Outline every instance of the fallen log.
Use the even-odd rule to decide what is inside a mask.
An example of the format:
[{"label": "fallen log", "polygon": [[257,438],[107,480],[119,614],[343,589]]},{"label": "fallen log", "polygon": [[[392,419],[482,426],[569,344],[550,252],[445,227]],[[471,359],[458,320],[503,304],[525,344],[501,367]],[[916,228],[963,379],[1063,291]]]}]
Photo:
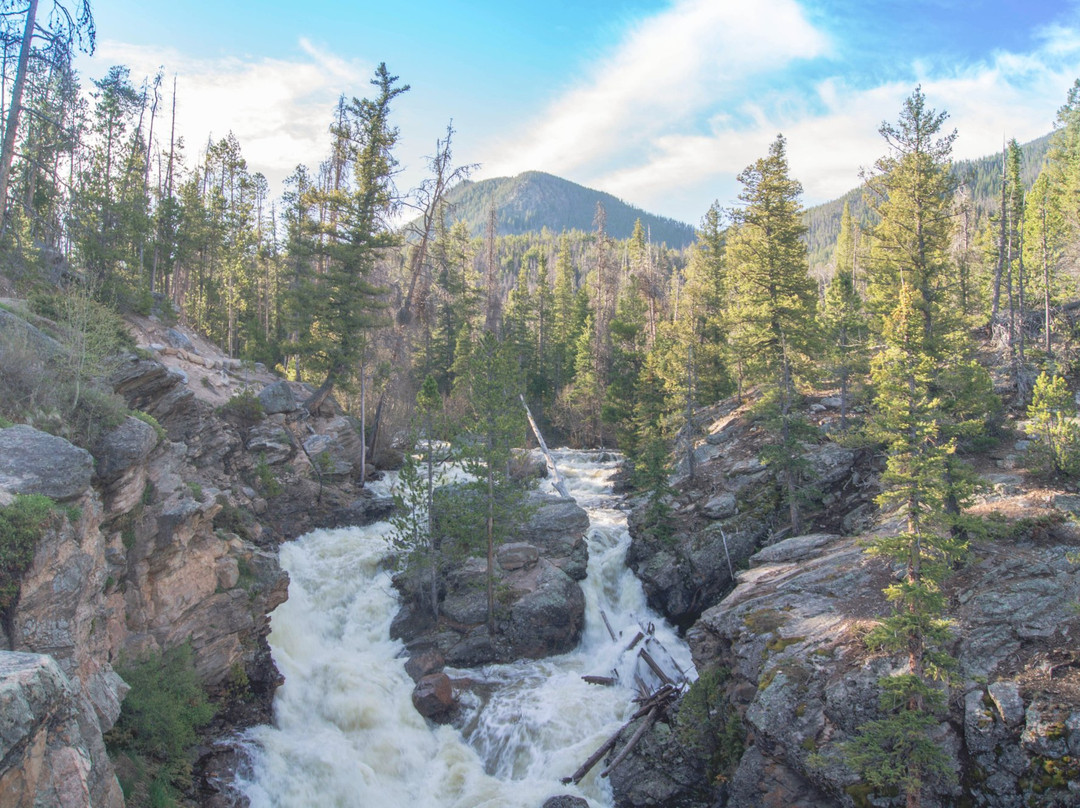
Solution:
[{"label": "fallen log", "polygon": [[611,638],[613,642],[617,639],[612,627],[607,616],[605,611],[602,608],[600,611],[601,616]]},{"label": "fallen log", "polygon": [[623,653],[629,652],[643,639],[645,635],[639,630],[636,635],[630,643],[626,648]]},{"label": "fallen log", "polygon": [[610,737],[569,777],[562,778],[561,782],[565,785],[570,783],[578,784],[607,752],[614,747],[623,731],[629,726],[629,722],[622,726]]},{"label": "fallen log", "polygon": [[584,675],[581,677],[586,683],[609,686],[613,686],[617,681],[615,677],[591,675]]},{"label": "fallen log", "polygon": [[626,757],[638,742],[647,730],[651,727],[659,713],[659,706],[653,706],[641,724],[621,751],[611,763],[602,771],[600,776],[606,778]]},{"label": "fallen log", "polygon": [[529,423],[540,447],[552,476],[552,483],[557,492],[565,499],[573,499],[566,488],[562,477],[556,466],[553,458],[527,404],[523,395],[519,393],[519,397],[525,409]]},{"label": "fallen log", "polygon": [[643,649],[639,651],[639,656],[657,676],[663,684],[674,685],[674,681],[669,677],[646,650]]}]

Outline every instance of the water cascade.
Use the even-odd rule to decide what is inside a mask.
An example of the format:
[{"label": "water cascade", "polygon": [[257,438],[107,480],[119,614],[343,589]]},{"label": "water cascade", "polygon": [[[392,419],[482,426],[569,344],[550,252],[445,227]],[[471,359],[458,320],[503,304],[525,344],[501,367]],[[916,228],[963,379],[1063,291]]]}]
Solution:
[{"label": "water cascade", "polygon": [[[476,685],[463,695],[463,717],[458,726],[431,727],[411,706],[412,681],[404,671],[400,642],[389,640],[389,626],[399,603],[386,566],[388,524],[314,532],[281,547],[281,563],[291,576],[289,600],[273,613],[270,641],[276,663],[286,679],[275,698],[275,725],[255,728],[250,734],[252,770],[243,787],[254,808],[305,808],[309,806],[440,808],[539,808],[550,795],[569,793],[585,797],[594,808],[612,805],[610,787],[597,766],[577,787],[559,784],[634,712],[633,693],[626,676],[614,687],[591,686],[580,679],[583,674],[610,675],[626,645],[643,626],[654,625],[656,637],[692,676],[689,652],[671,628],[647,608],[640,584],[623,562],[628,542],[625,513],[616,509],[610,481],[619,461],[611,456],[559,450],[555,455],[571,493],[590,516],[588,577],[582,583],[587,602],[585,632],[577,650],[563,656],[469,670],[448,670],[452,678],[470,678]],[[613,643],[600,614],[602,608],[620,640]]]}]

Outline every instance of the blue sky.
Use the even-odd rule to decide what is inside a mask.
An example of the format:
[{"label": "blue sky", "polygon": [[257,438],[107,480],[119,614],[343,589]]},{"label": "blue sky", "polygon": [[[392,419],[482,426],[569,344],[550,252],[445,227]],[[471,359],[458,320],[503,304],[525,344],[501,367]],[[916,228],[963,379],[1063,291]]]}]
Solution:
[{"label": "blue sky", "polygon": [[607,191],[650,211],[696,224],[714,199],[730,206],[738,193],[737,173],[766,150],[779,131],[787,137],[792,174],[804,184],[806,205],[834,198],[858,183],[859,168],[871,165],[883,150],[877,126],[895,118],[903,100],[920,82],[932,107],[947,110],[959,134],[956,157],[977,157],[999,148],[1004,137],[1025,141],[1047,132],[1080,69],[1080,7],[1077,0],[1046,2],[931,0],[655,0],[525,3],[485,0],[406,0],[402,3],[336,2],[247,2],[94,0],[99,50],[78,63],[85,77],[98,78],[113,64],[127,64],[137,80],[161,67],[178,83],[178,129],[185,134],[190,159],[213,137],[235,131],[252,169],[266,173],[274,188],[300,162],[314,169],[326,153],[330,113],[338,95],[366,96],[373,68],[381,61],[413,88],[395,106],[403,189],[422,180],[426,158],[452,118],[457,162],[479,164],[475,179],[540,169]]}]

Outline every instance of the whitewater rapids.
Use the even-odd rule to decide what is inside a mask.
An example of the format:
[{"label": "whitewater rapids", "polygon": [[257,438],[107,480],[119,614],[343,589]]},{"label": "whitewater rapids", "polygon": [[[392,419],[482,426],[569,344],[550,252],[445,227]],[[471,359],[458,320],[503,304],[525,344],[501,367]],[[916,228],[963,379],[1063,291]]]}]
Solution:
[{"label": "whitewater rapids", "polygon": [[[672,629],[646,606],[641,586],[623,561],[629,541],[625,513],[616,509],[610,479],[618,464],[616,455],[558,450],[555,456],[570,491],[590,516],[588,577],[581,582],[586,598],[586,624],[578,649],[559,657],[465,670],[447,670],[451,677],[476,681],[475,693],[464,693],[461,728],[429,725],[411,706],[412,679],[405,673],[401,642],[389,640],[389,626],[399,604],[386,563],[388,524],[313,532],[280,548],[280,564],[290,574],[289,600],[272,613],[271,649],[285,682],[274,698],[274,725],[254,728],[248,736],[251,771],[241,786],[255,808],[306,808],[316,806],[391,808],[539,808],[550,795],[571,794],[586,798],[593,808],[612,805],[611,789],[598,764],[578,787],[560,784],[633,713],[633,693],[627,686],[603,687],[582,682],[583,674],[610,675],[621,651],[641,626],[655,625],[655,634],[683,669],[693,675],[689,651]],[[620,640],[613,644],[600,616],[603,608]]]}]

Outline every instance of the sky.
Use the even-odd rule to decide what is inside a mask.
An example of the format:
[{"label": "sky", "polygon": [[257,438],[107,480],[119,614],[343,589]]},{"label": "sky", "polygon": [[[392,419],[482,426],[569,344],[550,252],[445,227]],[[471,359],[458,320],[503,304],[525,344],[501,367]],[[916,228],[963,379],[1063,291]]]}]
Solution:
[{"label": "sky", "polygon": [[541,169],[614,195],[648,211],[696,225],[711,204],[736,205],[740,171],[766,152],[778,133],[786,136],[791,174],[803,184],[806,206],[833,199],[852,188],[885,149],[877,128],[897,118],[904,99],[920,84],[931,108],[949,112],[948,126],[958,130],[954,158],[980,157],[1000,149],[1004,139],[1029,140],[1051,131],[1057,111],[1080,72],[1080,0],[581,0],[551,0],[545,3],[484,0],[321,1],[91,0],[97,28],[97,50],[76,63],[85,79],[101,78],[111,65],[127,65],[136,83],[164,68],[167,106],[176,77],[178,130],[185,138],[189,163],[195,160],[208,139],[235,133],[251,170],[264,172],[274,190],[301,162],[313,170],[328,154],[330,117],[338,97],[369,97],[374,69],[381,62],[411,88],[394,103],[400,190],[406,191],[424,178],[428,159],[452,123],[454,163],[473,166],[473,180]]}]

